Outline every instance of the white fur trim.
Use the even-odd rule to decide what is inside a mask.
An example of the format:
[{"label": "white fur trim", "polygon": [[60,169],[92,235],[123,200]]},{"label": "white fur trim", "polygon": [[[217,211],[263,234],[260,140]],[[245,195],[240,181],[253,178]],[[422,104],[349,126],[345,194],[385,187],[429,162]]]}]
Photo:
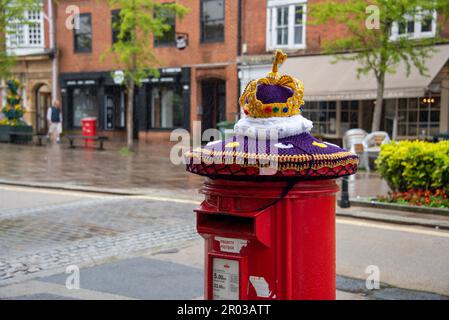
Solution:
[{"label": "white fur trim", "polygon": [[256,118],[244,117],[237,122],[234,128],[235,135],[247,136],[251,138],[256,138],[258,135],[258,131],[267,132],[275,129],[278,133],[278,139],[300,134],[306,132],[310,132],[313,126],[313,122],[300,115],[294,115],[296,116],[286,117]]},{"label": "white fur trim", "polygon": [[293,148],[293,145],[291,144],[286,145],[282,143],[276,143],[274,146],[281,149],[288,149]]}]

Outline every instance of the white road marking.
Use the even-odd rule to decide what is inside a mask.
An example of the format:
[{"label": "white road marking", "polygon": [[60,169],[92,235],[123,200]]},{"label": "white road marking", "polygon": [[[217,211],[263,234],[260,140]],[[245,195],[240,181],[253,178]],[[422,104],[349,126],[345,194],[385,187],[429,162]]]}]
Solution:
[{"label": "white road marking", "polygon": [[350,220],[339,218],[337,218],[337,223],[340,224],[350,225],[364,227],[373,228],[396,231],[410,233],[427,235],[441,237],[449,238],[449,234],[448,232],[428,230],[411,227],[394,225],[388,225],[381,223],[361,221]]},{"label": "white road marking", "polygon": [[98,193],[94,194],[88,191],[84,192],[67,190],[49,189],[30,187],[12,186],[0,185],[0,189],[11,191],[38,193],[60,195],[89,198],[108,198],[122,196],[120,195],[110,195]]},{"label": "white road marking", "polygon": [[197,205],[201,204],[201,201],[175,198],[155,196],[137,195],[135,196],[129,196],[129,198],[136,199],[148,200],[157,201],[167,202],[184,203],[193,204]]}]

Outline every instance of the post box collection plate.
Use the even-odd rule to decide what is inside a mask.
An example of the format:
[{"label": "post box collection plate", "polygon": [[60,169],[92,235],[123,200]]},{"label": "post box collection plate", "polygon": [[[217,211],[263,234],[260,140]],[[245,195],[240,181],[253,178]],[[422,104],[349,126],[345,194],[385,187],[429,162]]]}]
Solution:
[{"label": "post box collection plate", "polygon": [[213,258],[213,296],[214,300],[239,300],[239,262],[236,260],[216,258]]}]

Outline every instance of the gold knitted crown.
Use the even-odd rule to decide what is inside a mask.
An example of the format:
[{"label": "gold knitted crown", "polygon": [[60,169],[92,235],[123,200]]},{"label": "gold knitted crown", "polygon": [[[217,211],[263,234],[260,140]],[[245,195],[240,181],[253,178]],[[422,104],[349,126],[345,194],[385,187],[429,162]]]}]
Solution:
[{"label": "gold knitted crown", "polygon": [[[287,117],[300,114],[301,112],[301,107],[304,103],[303,99],[304,93],[304,89],[303,84],[299,80],[287,75],[280,76],[278,72],[278,67],[287,59],[287,55],[280,50],[277,50],[275,54],[271,72],[268,73],[266,77],[249,82],[240,98],[239,102],[245,114],[250,117],[257,118],[282,117]],[[258,99],[258,90],[260,85],[265,85],[268,89],[268,93],[277,87],[271,87],[272,86],[278,86],[290,89],[292,91],[292,95],[285,101],[276,101],[265,103]]]}]

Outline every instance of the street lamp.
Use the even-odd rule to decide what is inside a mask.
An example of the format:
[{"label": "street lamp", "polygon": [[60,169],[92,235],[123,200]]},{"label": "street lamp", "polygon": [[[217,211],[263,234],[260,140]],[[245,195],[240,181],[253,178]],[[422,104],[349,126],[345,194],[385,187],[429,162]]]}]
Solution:
[{"label": "street lamp", "polygon": [[431,108],[433,103],[435,103],[435,99],[431,97],[431,94],[429,94],[429,97],[422,100],[423,104],[427,104],[428,108],[427,129],[427,136],[430,137],[430,132]]}]

